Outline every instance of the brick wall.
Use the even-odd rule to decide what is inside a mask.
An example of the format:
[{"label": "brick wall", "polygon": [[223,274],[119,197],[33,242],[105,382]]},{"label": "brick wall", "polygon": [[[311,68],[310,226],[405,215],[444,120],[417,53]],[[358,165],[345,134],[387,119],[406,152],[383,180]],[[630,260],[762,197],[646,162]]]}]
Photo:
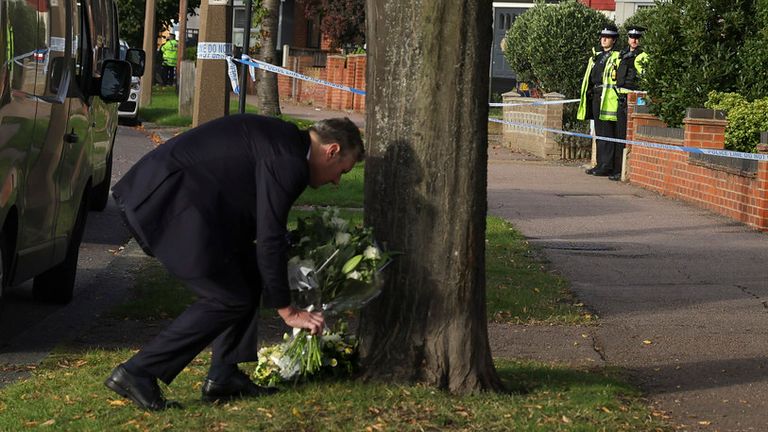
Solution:
[{"label": "brick wall", "polygon": [[[757,229],[768,231],[768,162],[744,160],[717,156],[699,155],[680,151],[657,149],[629,145],[630,152],[627,161],[627,168],[630,182],[664,195],[677,198],[737,220]],[[665,127],[661,121],[647,112],[647,107],[637,106],[637,94],[629,94],[627,139],[689,147],[716,149],[724,149],[724,131],[728,121],[720,112],[701,109],[688,109],[682,133]]]},{"label": "brick wall", "polygon": [[[330,87],[292,78],[284,75],[279,75],[278,80],[280,98],[297,103],[302,103],[335,110],[365,112],[365,96]],[[289,56],[287,68],[311,77],[363,90],[366,88],[366,74],[367,56],[363,54],[343,56],[327,56],[326,67],[312,67],[313,59],[308,56]]]}]

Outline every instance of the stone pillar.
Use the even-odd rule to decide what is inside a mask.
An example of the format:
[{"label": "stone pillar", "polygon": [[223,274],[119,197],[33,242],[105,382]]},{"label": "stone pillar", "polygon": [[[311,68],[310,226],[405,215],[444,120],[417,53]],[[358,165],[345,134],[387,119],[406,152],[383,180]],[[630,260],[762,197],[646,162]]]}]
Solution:
[{"label": "stone pillar", "polygon": [[684,120],[684,146],[701,148],[718,149],[724,149],[724,135],[725,129],[728,123],[724,112],[722,111],[700,108],[688,108],[686,112],[686,116]]},{"label": "stone pillar", "polygon": [[229,52],[231,56],[231,36],[232,12],[227,0],[201,0],[200,15],[201,26],[199,35],[198,54],[195,77],[195,91],[192,127],[228,114],[229,96],[231,89],[227,73],[227,62],[220,58],[204,58],[208,55],[201,51],[201,44],[208,43],[228,44]]},{"label": "stone pillar", "polygon": [[760,142],[757,146],[757,153],[764,154],[768,154],[768,132],[762,132]]}]

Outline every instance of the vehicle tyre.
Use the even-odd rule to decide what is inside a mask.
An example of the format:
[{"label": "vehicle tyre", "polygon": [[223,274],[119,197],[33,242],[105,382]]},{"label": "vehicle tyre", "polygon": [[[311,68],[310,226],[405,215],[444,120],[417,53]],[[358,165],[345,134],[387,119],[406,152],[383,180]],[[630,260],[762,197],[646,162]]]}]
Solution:
[{"label": "vehicle tyre", "polygon": [[88,211],[88,195],[86,191],[83,196],[69,242],[65,259],[59,264],[34,278],[33,287],[33,296],[35,300],[49,303],[64,304],[71,301],[73,294],[79,254],[79,249],[84,233]]},{"label": "vehicle tyre", "polygon": [[105,177],[101,183],[92,188],[90,200],[90,210],[100,212],[104,210],[108,204],[110,193],[111,179],[113,162],[114,144],[113,146],[113,150],[110,152],[106,162],[106,166]]}]

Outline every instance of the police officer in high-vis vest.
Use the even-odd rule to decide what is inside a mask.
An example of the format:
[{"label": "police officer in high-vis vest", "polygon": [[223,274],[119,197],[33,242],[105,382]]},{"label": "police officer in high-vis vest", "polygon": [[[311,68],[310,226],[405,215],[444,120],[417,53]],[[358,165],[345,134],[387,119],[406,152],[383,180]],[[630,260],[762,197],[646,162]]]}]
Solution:
[{"label": "police officer in high-vis vest", "polygon": [[[580,103],[577,116],[579,120],[594,119],[595,131],[597,136],[615,138],[616,134],[616,128],[618,109],[618,94],[615,88],[616,82],[615,77],[616,69],[619,59],[619,52],[614,49],[618,34],[618,29],[614,24],[608,24],[600,33],[600,49],[593,49],[593,55],[589,58],[581,88]],[[609,176],[614,174],[613,166],[615,143],[599,139],[597,139],[597,165],[593,168],[586,170],[587,174],[598,176]]]},{"label": "police officer in high-vis vest", "polygon": [[[625,139],[627,130],[627,94],[640,89],[640,80],[643,74],[644,68],[648,60],[648,54],[644,52],[639,43],[645,28],[638,26],[631,26],[627,28],[628,32],[628,47],[620,53],[620,62],[617,68],[616,81],[617,90],[619,95],[619,106],[617,126],[617,138]],[[620,180],[621,175],[624,144],[617,144],[614,156],[613,170],[614,174],[609,177],[612,180]]]},{"label": "police officer in high-vis vest", "polygon": [[175,70],[177,63],[177,58],[178,42],[175,38],[175,33],[170,33],[167,38],[168,40],[162,45],[160,49],[163,59],[162,64],[164,85],[175,85]]}]

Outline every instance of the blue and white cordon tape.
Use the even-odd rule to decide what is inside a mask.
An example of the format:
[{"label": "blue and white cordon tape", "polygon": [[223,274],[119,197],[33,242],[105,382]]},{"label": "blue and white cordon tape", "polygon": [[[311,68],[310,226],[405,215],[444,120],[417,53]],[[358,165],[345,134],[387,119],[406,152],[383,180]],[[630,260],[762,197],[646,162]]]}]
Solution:
[{"label": "blue and white cordon tape", "polygon": [[698,154],[704,154],[734,158],[763,161],[768,161],[768,155],[762,154],[748,153],[724,150],[710,149],[669,145],[642,141],[620,139],[611,137],[593,136],[589,134],[580,133],[548,128],[540,126],[489,118],[489,121],[517,127],[539,130],[566,135],[592,139],[597,139],[605,141],[635,145],[644,147]]},{"label": "blue and white cordon tape", "polygon": [[[699,154],[703,154],[749,160],[768,161],[768,155],[724,150],[696,148],[670,145],[641,141],[598,136],[549,128],[540,126],[489,118],[489,121],[517,127],[591,139],[597,139],[610,142],[621,143],[651,148]],[[300,74],[296,72],[245,56],[241,59],[235,59],[230,56],[226,56],[231,84],[235,94],[239,93],[239,82],[237,78],[237,69],[232,62],[238,62],[248,65],[252,79],[255,80],[254,68],[260,68],[275,73],[357,94],[365,96],[366,91],[347,86],[338,84]],[[543,105],[573,103],[580,101],[578,99],[544,101],[525,103],[489,103],[490,107],[509,106]]]},{"label": "blue and white cordon tape", "polygon": [[298,79],[334,88],[345,91],[348,91],[360,95],[365,95],[366,91],[347,86],[338,84],[303,75],[293,71],[251,58],[245,58],[240,60],[236,59],[233,60],[247,65],[251,67],[255,67],[276,73],[289,76]]}]

